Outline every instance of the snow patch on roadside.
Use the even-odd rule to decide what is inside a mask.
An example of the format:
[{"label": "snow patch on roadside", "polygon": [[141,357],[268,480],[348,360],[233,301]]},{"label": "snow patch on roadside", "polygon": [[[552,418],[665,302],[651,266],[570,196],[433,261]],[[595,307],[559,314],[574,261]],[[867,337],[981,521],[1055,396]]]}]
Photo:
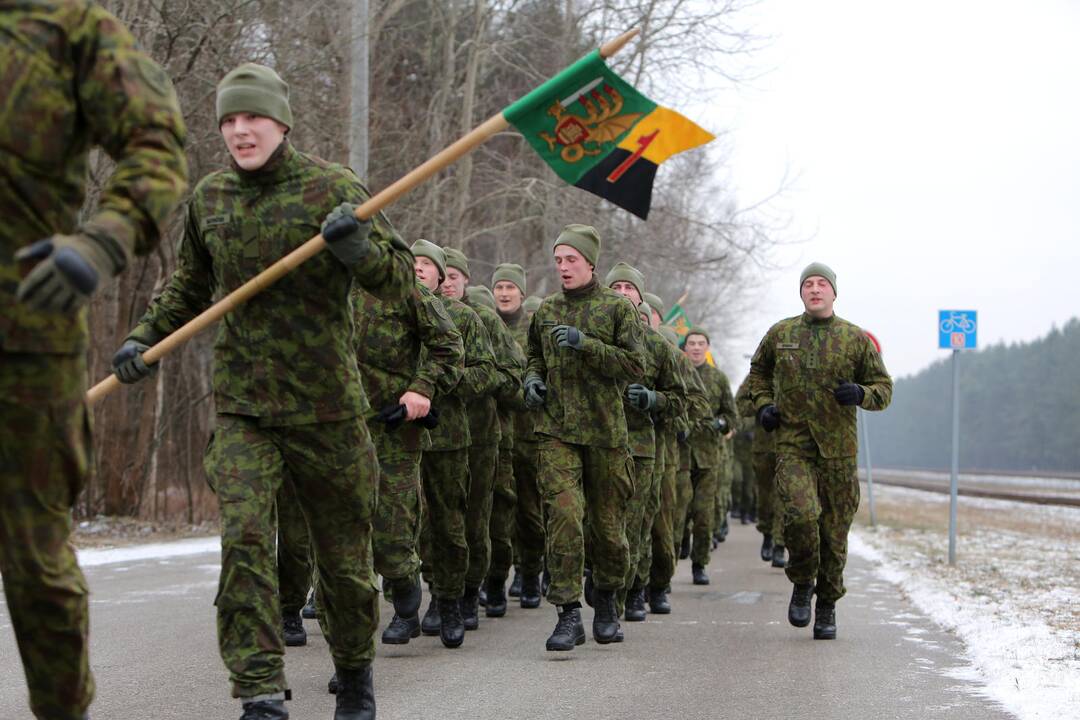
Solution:
[{"label": "snow patch on roadside", "polygon": [[149,560],[160,560],[170,558],[220,552],[220,537],[189,539],[165,543],[157,543],[111,548],[77,550],[78,563],[82,568],[121,563]]},{"label": "snow patch on roadside", "polygon": [[956,633],[964,642],[971,668],[954,668],[950,671],[956,679],[972,680],[984,686],[987,695],[1021,720],[1080,719],[1080,638],[1069,638],[1065,633],[1053,631],[1038,617],[1016,611],[1008,602],[994,603],[986,596],[975,593],[972,587],[936,576],[932,570],[887,554],[871,545],[868,539],[853,529],[849,536],[849,551],[873,563],[879,576],[899,586],[920,610],[941,626]]}]

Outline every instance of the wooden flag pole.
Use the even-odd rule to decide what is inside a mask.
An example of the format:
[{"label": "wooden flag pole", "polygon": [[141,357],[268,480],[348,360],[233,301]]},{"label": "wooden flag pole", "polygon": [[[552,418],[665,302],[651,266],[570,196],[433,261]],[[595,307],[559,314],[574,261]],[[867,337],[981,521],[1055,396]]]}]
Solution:
[{"label": "wooden flag pole", "polygon": [[[324,239],[320,233],[286,255],[143,353],[143,361],[149,365],[156,363],[232,311],[294,270],[327,247]],[[431,177],[452,164],[498,133],[507,129],[509,125],[501,111],[356,208],[356,216],[360,219],[370,218]],[[91,406],[122,385],[115,375],[110,375],[89,390],[86,396],[86,403]],[[601,57],[607,58],[620,50],[640,32],[635,28],[604,44],[600,50]]]}]

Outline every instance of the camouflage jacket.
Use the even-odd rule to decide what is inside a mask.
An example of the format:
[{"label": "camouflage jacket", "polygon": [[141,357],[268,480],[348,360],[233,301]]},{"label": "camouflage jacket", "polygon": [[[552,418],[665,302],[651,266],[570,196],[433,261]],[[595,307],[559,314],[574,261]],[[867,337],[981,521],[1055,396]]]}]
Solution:
[{"label": "camouflage jacket", "polygon": [[642,411],[631,405],[624,393],[624,410],[626,417],[630,451],[633,457],[656,457],[656,433],[654,418],[679,416],[683,409],[687,390],[678,372],[675,359],[669,351],[670,345],[661,335],[647,326],[643,326],[646,365],[644,378],[639,383],[656,392],[657,406],[651,411]]},{"label": "camouflage jacket", "polygon": [[[31,2],[0,2],[0,241],[0,349],[10,352],[83,353],[87,346],[86,310],[71,314],[34,312],[15,301],[16,286],[29,267],[18,268],[11,258],[18,249],[55,234],[72,234],[78,229],[115,244],[112,255],[129,259],[132,254],[144,255],[156,246],[169,218],[187,188],[187,165],[182,146],[185,130],[176,95],[166,72],[137,48],[134,39],[121,22],[94,3],[78,0]],[[84,201],[89,152],[92,145],[99,145],[117,164],[101,194],[96,211],[80,222],[80,212]]]},{"label": "camouflage jacket", "polygon": [[688,441],[692,428],[702,419],[711,417],[710,402],[704,384],[689,358],[682,351],[678,351],[675,357],[679,374],[687,391],[685,403],[681,413],[674,421],[676,431],[685,433]]},{"label": "camouflage jacket", "polygon": [[484,305],[466,300],[465,304],[474,310],[481,319],[492,345],[497,375],[497,384],[492,394],[482,402],[469,404],[470,429],[474,444],[484,443],[489,444],[494,440],[502,447],[512,447],[513,427],[509,412],[505,411],[509,404],[520,401],[525,359],[524,354],[518,346],[512,335],[495,310]]},{"label": "camouflage jacket", "polygon": [[[227,315],[216,327],[213,380],[217,412],[257,417],[265,425],[286,425],[338,420],[366,414],[369,407],[361,384],[353,338],[353,313],[350,294],[354,281],[369,292],[389,302],[404,302],[415,285],[411,254],[381,213],[370,225],[371,250],[355,267],[347,268],[325,250]],[[155,298],[129,338],[152,345],[207,308],[212,303],[318,233],[325,214],[342,202],[362,203],[369,194],[350,169],[295,151],[286,140],[261,170],[250,172],[236,168],[214,172],[199,182],[188,205],[185,233],[176,268],[161,294]]]},{"label": "camouflage jacket", "polygon": [[[519,387],[518,397],[510,400],[506,403],[512,418],[513,432],[515,439],[526,442],[535,442],[535,436],[534,429],[538,411],[527,409],[524,404],[522,391]],[[520,306],[517,312],[506,315],[499,313],[500,317],[508,328],[523,357],[528,346],[528,335],[531,316]]]},{"label": "camouflage jacket", "polygon": [[468,406],[490,395],[499,384],[499,375],[496,371],[494,354],[491,343],[483,324],[476,312],[460,301],[440,295],[440,300],[461,335],[464,352],[464,366],[461,380],[449,394],[439,396],[433,403],[439,414],[438,426],[430,432],[432,451],[458,450],[469,447],[472,442],[470,428]]},{"label": "camouflage jacket", "polygon": [[774,404],[780,412],[781,424],[775,433],[777,453],[830,458],[852,457],[857,454],[856,407],[839,405],[833,394],[839,382],[852,381],[863,387],[865,394],[861,407],[867,410],[884,410],[892,399],[892,381],[878,352],[861,328],[836,316],[823,320],[815,320],[805,314],[780,321],[772,326],[761,341],[751,361],[750,394],[756,412],[765,405]]},{"label": "camouflage jacket", "polygon": [[757,454],[775,452],[775,433],[767,433],[756,425],[756,412],[750,394],[750,379],[748,375],[741,384],[735,396],[736,406],[740,416],[739,433],[750,439],[752,453]]},{"label": "camouflage jacket", "polygon": [[[535,432],[555,437],[567,443],[610,448],[627,446],[628,436],[622,398],[627,383],[641,382],[645,369],[644,328],[636,309],[628,299],[599,284],[595,278],[582,288],[557,293],[544,299],[531,321],[528,338],[528,364],[526,375],[541,377],[547,385],[546,400],[537,417]],[[558,347],[550,331],[557,325],[574,326],[585,334],[583,350]]]},{"label": "camouflage jacket", "polygon": [[[462,339],[440,300],[425,286],[417,281],[404,302],[387,302],[355,287],[352,294],[356,333],[355,338],[356,354],[364,390],[374,410],[378,411],[390,405],[396,405],[405,392],[412,391],[433,399],[451,392],[460,380],[464,365]],[[405,423],[393,434],[406,450],[423,450],[430,446],[429,433],[416,423]]]},{"label": "camouflage jacket", "polygon": [[693,426],[690,439],[693,450],[693,461],[698,467],[707,468],[716,467],[721,458],[722,447],[724,443],[724,435],[711,427],[714,418],[723,418],[727,423],[729,430],[736,427],[737,419],[734,404],[734,400],[728,379],[724,372],[704,362],[695,369],[705,388],[708,401],[709,412],[707,416],[699,418]]}]

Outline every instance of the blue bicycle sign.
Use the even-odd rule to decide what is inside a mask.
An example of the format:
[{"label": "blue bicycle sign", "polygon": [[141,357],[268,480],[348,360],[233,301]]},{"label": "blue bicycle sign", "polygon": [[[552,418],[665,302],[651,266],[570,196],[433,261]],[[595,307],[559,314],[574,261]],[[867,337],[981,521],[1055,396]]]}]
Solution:
[{"label": "blue bicycle sign", "polygon": [[939,315],[939,348],[956,350],[965,349],[975,349],[977,344],[977,311],[971,310],[940,310]]}]

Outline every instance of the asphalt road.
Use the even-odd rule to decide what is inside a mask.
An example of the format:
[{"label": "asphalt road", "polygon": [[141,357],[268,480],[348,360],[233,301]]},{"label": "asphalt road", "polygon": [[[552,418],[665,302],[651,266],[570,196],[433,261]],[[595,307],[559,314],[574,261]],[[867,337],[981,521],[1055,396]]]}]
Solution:
[{"label": "asphalt road", "polygon": [[[839,639],[830,642],[812,640],[810,628],[794,629],[785,622],[790,586],[782,573],[757,559],[758,536],[751,526],[737,526],[710,563],[711,586],[697,588],[690,583],[689,563],[681,563],[673,587],[671,616],[650,616],[648,622],[625,624],[626,643],[602,647],[591,640],[571,653],[546,653],[544,643],[556,620],[553,606],[524,611],[513,604],[505,619],[485,620],[459,650],[444,650],[437,639],[422,637],[405,646],[380,646],[374,669],[379,718],[514,719],[788,718],[829,719],[937,718],[990,720],[1011,717],[980,696],[963,660],[961,643],[917,611],[895,587],[877,577],[867,562],[852,557],[847,574],[848,596],[838,605]],[[227,677],[216,651],[213,601],[219,567],[216,553],[93,566],[86,571],[92,591],[92,662],[99,689],[91,714],[96,720],[238,718],[239,703],[229,697]],[[308,620],[309,645],[288,650],[286,664],[294,699],[289,706],[293,719],[333,717],[333,697],[325,692],[332,665],[317,623]],[[26,691],[6,605],[0,609],[0,720],[28,718]],[[383,626],[389,620],[389,605],[384,604]],[[592,613],[584,610],[587,628]]]}]

